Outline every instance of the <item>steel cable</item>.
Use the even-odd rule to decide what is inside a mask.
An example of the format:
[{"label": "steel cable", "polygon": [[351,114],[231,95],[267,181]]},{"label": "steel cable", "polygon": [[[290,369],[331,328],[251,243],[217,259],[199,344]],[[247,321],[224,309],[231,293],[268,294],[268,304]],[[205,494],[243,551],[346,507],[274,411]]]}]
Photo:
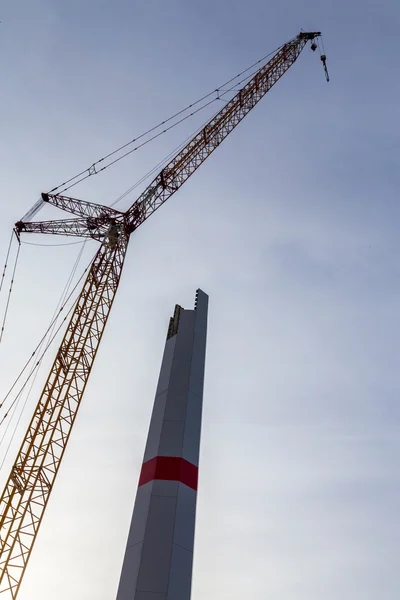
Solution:
[{"label": "steel cable", "polygon": [[[57,320],[61,311],[60,306],[63,307],[70,297],[67,298],[68,291],[74,277],[83,253],[87,240],[83,243],[64,288],[53,314],[50,324],[44,336],[43,336],[31,358],[32,358],[36,351],[39,353],[48,335],[51,339],[37,362],[33,365],[27,378],[14,400],[0,422],[0,426],[7,417],[13,407],[12,413],[0,440],[0,447],[2,446],[17,409],[24,390],[29,380],[35,371],[35,374],[32,380],[24,402],[17,420],[14,426],[12,434],[0,464],[0,471],[6,459],[15,435],[23,413],[28,401],[38,374],[41,363],[47,350],[54,339],[53,335]],[[62,325],[70,312],[69,311],[64,318],[61,324]],[[88,266],[85,270],[78,283],[89,268]],[[57,334],[60,328],[59,326],[56,333]],[[73,303],[71,310],[75,304]],[[0,406],[3,406],[4,401]]]},{"label": "steel cable", "polygon": [[21,245],[22,244],[18,243],[18,248],[14,265],[11,281],[4,314],[2,325],[0,333],[0,343],[2,342],[5,326],[8,313],[11,296],[12,293],[15,276],[17,266],[20,252]]}]

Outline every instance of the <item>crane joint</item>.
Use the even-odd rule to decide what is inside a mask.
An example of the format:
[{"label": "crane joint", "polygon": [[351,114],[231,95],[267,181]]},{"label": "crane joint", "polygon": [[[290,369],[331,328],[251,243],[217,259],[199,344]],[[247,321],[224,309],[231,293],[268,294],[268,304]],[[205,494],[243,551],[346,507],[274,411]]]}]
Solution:
[{"label": "crane joint", "polygon": [[115,222],[111,222],[107,233],[107,243],[109,248],[115,248],[117,245],[120,237],[123,233],[123,224],[121,223],[117,223],[114,221]]}]

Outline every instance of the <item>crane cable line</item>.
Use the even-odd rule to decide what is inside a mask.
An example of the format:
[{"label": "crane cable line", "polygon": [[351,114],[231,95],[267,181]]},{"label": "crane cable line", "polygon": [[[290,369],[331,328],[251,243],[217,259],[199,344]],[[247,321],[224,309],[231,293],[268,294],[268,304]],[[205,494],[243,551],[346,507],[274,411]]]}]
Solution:
[{"label": "crane cable line", "polygon": [[[139,180],[119,196],[110,206],[113,207],[128,195],[135,189],[145,181],[152,175],[175,154],[192,138],[194,134],[192,133],[173,150],[160,161],[149,171]],[[201,126],[198,131],[199,131],[203,128],[206,122]]]},{"label": "crane cable line", "polygon": [[[86,174],[75,182],[60,191],[59,194],[62,194],[71,188],[77,185],[91,176],[95,174],[96,175],[122,160],[124,158],[135,152],[149,143],[161,136],[206,108],[218,100],[223,100],[222,96],[227,94],[234,90],[236,86],[251,78],[257,71],[257,69],[243,79],[235,83],[236,84],[221,94],[218,93],[217,97],[204,104],[194,111],[183,117],[168,127],[154,135],[137,146],[129,150],[100,169],[95,169],[91,172],[92,167],[85,172]],[[131,144],[133,142],[129,142],[125,147]]]},{"label": "crane cable line", "polygon": [[166,156],[160,161],[149,171],[139,180],[119,196],[110,206],[113,207],[128,195],[135,189],[145,181],[152,175],[157,172],[160,167],[164,164],[181,149],[182,149],[189,140],[200,131],[204,128],[205,124],[209,121],[205,121],[201,127],[193,133],[186,137],[184,141],[177,146]]},{"label": "crane cable line", "polygon": [[0,294],[2,289],[8,264],[8,261],[10,253],[12,241],[13,239],[14,231],[12,231],[9,243],[4,266],[0,284]]},{"label": "crane cable line", "polygon": [[[281,45],[221,85],[199,99],[174,114],[118,148],[96,161],[89,167],[50,190],[49,193],[53,193],[61,194],[91,176],[99,173],[155,139],[165,133],[191,116],[202,110],[214,102],[221,99],[219,93],[221,89],[233,82],[262,62],[281,49],[285,45]],[[98,165],[158,129],[212,96],[214,93],[216,97],[191,113],[184,118],[160,132],[117,159],[114,160],[101,169],[97,169]],[[234,87],[227,91],[231,91]],[[237,86],[240,82],[235,84]],[[60,188],[63,188],[60,192]]]},{"label": "crane cable line", "polygon": [[[64,188],[58,192],[60,195],[64,193],[68,190],[77,185],[91,176],[96,175],[100,173],[125,158],[169,131],[215,102],[216,98],[206,103],[199,108],[179,120],[165,129],[155,134],[151,137],[115,159],[100,169],[91,170],[91,166],[80,179]],[[100,162],[104,159],[101,159],[97,162]],[[125,147],[131,144],[132,142],[125,146]]]},{"label": "crane cable line", "polygon": [[[50,323],[46,331],[32,353],[30,357],[27,361],[7,393],[3,400],[0,404],[0,408],[3,407],[5,402],[8,398],[25,371],[31,362],[33,358],[38,352],[40,347],[43,343],[55,323],[64,309],[66,305],[71,298],[76,289],[91,266],[93,262],[94,258],[93,258],[83,272],[79,279],[61,307],[60,308],[56,316]],[[70,313],[76,301],[71,305],[71,307],[65,315],[63,323],[67,317]],[[6,415],[0,420],[0,425],[4,422]],[[57,334],[61,326],[60,325],[56,332]],[[54,338],[53,335],[51,342]]]},{"label": "crane cable line", "polygon": [[85,244],[87,240],[80,240],[76,242],[72,242],[53,244],[44,244],[31,242],[27,242],[23,240],[21,240],[21,244],[29,245],[33,246],[42,247],[55,247],[68,246],[80,244]]},{"label": "crane cable line", "polygon": [[[50,331],[76,290],[82,280],[91,266],[94,260],[94,257],[85,269],[62,305],[59,309],[56,315],[50,323],[46,331],[18,375],[0,404],[0,409],[2,408],[20,379],[25,372],[47,337]],[[64,316],[61,323],[51,338],[41,356],[35,364],[35,368],[39,366],[40,361],[43,357],[69,315],[72,311],[77,301],[76,299],[72,304],[68,311]],[[0,427],[9,414],[10,410],[16,401],[14,400],[0,421]],[[24,387],[26,385],[32,374],[30,374],[23,385]]]},{"label": "crane cable line", "polygon": [[37,352],[41,351],[47,337],[51,338],[44,351],[37,362],[31,368],[31,370],[25,382],[19,391],[15,399],[2,419],[0,425],[4,422],[12,408],[12,413],[0,440],[0,449],[3,443],[16,412],[24,390],[30,378],[35,373],[25,399],[17,420],[12,430],[12,434],[0,464],[0,472],[6,459],[21,419],[27,404],[39,371],[39,368],[46,353],[54,338],[53,334],[58,318],[63,307],[67,301],[67,295],[81,259],[87,240],[85,240],[82,245],[68,278],[54,312],[48,328],[45,334],[42,338],[37,348]]},{"label": "crane cable line", "polygon": [[0,344],[1,344],[3,337],[6,322],[8,314],[9,307],[15,276],[20,252],[21,244],[22,243],[18,242],[18,247],[15,260],[12,274],[11,279],[9,291],[8,293],[2,325],[0,333]]},{"label": "crane cable line", "polygon": [[[218,87],[218,92],[223,92],[219,96],[183,118],[163,131],[157,134],[139,146],[129,151],[111,163],[96,172],[96,174],[107,168],[151,141],[155,139],[202,110],[217,100],[229,102],[224,100],[223,96],[235,90],[236,87],[252,77],[257,71],[257,69],[239,81],[233,86],[225,91]],[[174,155],[182,149],[190,139],[199,133],[209,121],[208,118],[193,134],[193,132],[182,142],[162,160],[137,182],[117,198],[111,205],[112,208],[153,174]],[[75,185],[84,179],[82,179],[72,185]],[[261,59],[260,62],[265,59]]]},{"label": "crane cable line", "polygon": [[[119,148],[93,163],[90,167],[82,171],[75,176],[55,187],[51,189],[48,193],[58,192],[56,195],[61,195],[70,189],[92,176],[100,173],[169,131],[215,102],[219,100],[224,100],[222,97],[232,91],[235,91],[235,87],[252,77],[258,70],[253,71],[240,81],[236,81],[234,85],[227,90],[221,89],[228,85],[240,77],[255,66],[264,61],[282,47],[282,45],[275,50],[266,55],[258,61],[254,63],[220,86],[185,108],[179,111],[172,116],[158,124]],[[96,169],[97,165],[116,154],[160,127],[198,104],[214,94],[216,92],[217,96],[197,109],[151,137],[132,149],[110,162],[102,168]],[[128,191],[123,193],[111,206],[114,206],[134,189],[144,181],[162,165],[174,153],[171,152],[168,157],[159,163],[147,174]],[[43,206],[43,201],[41,197],[22,218],[21,221],[30,221],[33,217]],[[182,148],[191,137],[190,135],[178,148]],[[197,130],[200,131],[205,126],[204,125]]]}]

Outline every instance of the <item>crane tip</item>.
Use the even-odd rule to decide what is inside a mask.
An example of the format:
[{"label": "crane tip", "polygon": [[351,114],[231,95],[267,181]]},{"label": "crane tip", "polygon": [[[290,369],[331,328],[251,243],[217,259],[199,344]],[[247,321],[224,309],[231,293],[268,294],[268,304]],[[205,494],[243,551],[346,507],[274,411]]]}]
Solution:
[{"label": "crane tip", "polygon": [[307,32],[301,31],[299,35],[300,40],[301,39],[304,39],[308,41],[311,41],[315,39],[316,38],[321,36],[321,32]]}]

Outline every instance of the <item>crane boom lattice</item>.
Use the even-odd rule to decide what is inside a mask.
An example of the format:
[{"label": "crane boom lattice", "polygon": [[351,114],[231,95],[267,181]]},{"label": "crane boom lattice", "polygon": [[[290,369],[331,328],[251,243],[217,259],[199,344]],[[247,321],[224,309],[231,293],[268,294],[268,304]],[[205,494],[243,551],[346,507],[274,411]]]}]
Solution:
[{"label": "crane boom lattice", "polygon": [[22,577],[70,435],[119,283],[129,237],[122,233],[116,242],[108,241],[102,244],[93,261],[47,380],[4,490],[0,503],[1,552],[0,557],[0,593],[9,592],[9,597],[16,597]]}]

